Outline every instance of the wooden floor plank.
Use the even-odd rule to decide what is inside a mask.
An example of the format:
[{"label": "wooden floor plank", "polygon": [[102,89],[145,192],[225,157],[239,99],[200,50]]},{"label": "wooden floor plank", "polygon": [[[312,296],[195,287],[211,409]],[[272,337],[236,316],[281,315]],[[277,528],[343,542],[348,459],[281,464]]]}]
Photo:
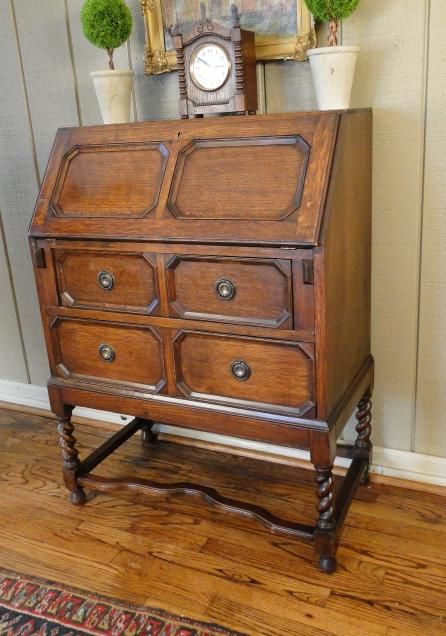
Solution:
[{"label": "wooden floor plank", "polygon": [[[160,608],[201,620],[217,622],[254,636],[396,636],[400,634],[434,636],[446,633],[446,497],[377,484],[360,488],[348,516],[339,552],[339,569],[333,576],[322,575],[316,568],[313,545],[284,536],[271,534],[255,521],[212,509],[197,500],[174,496],[148,497],[92,494],[84,508],[70,505],[61,477],[61,465],[54,420],[45,417],[0,409],[0,509],[0,566],[38,576],[131,602]],[[100,473],[110,475],[134,474],[160,480],[199,480],[215,484],[226,495],[258,503],[287,518],[308,523],[314,519],[315,505],[313,474],[300,468],[268,464],[262,461],[162,442],[150,447],[133,438],[101,467]],[[107,431],[82,424],[76,428],[82,454],[86,454],[110,435]]]}]

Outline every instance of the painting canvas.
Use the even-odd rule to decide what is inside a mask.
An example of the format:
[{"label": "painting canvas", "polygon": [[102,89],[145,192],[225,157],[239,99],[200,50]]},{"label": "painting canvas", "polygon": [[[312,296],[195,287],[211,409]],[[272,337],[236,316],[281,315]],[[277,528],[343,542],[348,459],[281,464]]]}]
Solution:
[{"label": "painting canvas", "polygon": [[169,29],[169,25],[179,25],[180,32],[186,33],[193,24],[201,19],[211,18],[226,28],[231,27],[231,3],[237,6],[242,28],[255,31],[257,36],[266,36],[282,38],[292,37],[296,32],[297,18],[297,9],[296,2],[288,2],[284,0],[273,2],[266,0],[240,0],[233,2],[226,0],[163,0],[162,5],[163,22],[165,39],[167,49],[171,49],[171,43]]},{"label": "painting canvas", "polygon": [[231,26],[231,5],[235,4],[239,13],[241,27],[256,32],[256,55],[258,60],[287,59],[306,60],[306,50],[316,45],[313,19],[303,0],[140,0],[145,18],[147,36],[145,62],[147,74],[164,72],[175,68],[176,57],[172,47],[170,27],[178,25],[180,33],[186,33],[196,21],[209,18],[227,28]]}]

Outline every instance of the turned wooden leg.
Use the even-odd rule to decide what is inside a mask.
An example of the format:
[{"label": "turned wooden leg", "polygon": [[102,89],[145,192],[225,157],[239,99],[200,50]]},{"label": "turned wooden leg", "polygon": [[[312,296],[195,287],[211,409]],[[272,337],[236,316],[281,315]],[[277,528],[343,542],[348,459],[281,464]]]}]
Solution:
[{"label": "turned wooden leg", "polygon": [[372,406],[370,395],[368,393],[359,401],[356,415],[357,423],[356,427],[357,437],[355,443],[355,451],[357,454],[366,455],[369,460],[367,466],[360,483],[367,483],[369,479],[369,468],[371,457],[372,444],[370,440],[371,430],[371,422],[372,416],[371,412]]},{"label": "turned wooden leg", "polygon": [[57,417],[57,426],[60,437],[60,445],[62,449],[63,459],[63,472],[65,484],[70,491],[70,499],[73,504],[78,505],[84,504],[86,500],[85,492],[77,483],[77,474],[80,464],[76,447],[76,439],[73,434],[74,430],[74,426],[71,422],[71,414],[73,409],[70,407],[65,407],[63,416]]},{"label": "turned wooden leg", "polygon": [[141,440],[145,443],[152,443],[157,439],[157,435],[153,432],[153,428],[155,423],[152,421],[147,420],[141,427]]},{"label": "turned wooden leg", "polygon": [[315,541],[316,549],[320,557],[319,564],[321,571],[327,573],[331,573],[335,571],[337,564],[335,555],[337,547],[336,534],[334,491],[334,480],[332,472],[332,466],[324,467],[315,465],[316,472],[317,494],[318,499],[317,508],[319,516],[316,524],[315,535]]},{"label": "turned wooden leg", "polygon": [[334,525],[334,479],[332,473],[332,467],[324,467],[316,466],[316,473],[317,493],[318,499],[317,508],[319,515],[317,522],[318,529],[331,529]]}]

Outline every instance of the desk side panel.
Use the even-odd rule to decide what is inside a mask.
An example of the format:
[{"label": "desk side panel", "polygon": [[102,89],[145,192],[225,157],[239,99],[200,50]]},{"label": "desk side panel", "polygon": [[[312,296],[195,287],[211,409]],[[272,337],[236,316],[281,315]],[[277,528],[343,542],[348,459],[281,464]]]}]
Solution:
[{"label": "desk side panel", "polygon": [[317,382],[319,418],[328,418],[349,387],[355,376],[370,354],[371,270],[371,216],[372,114],[367,112],[347,113],[342,116],[337,142],[321,237],[321,245],[315,249],[315,285],[317,349],[316,354],[318,374]]}]

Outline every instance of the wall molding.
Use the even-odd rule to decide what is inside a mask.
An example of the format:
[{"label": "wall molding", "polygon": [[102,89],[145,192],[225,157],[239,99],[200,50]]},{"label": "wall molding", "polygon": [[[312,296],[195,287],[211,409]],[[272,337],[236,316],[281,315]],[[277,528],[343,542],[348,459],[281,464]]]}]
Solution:
[{"label": "wall molding", "polygon": [[[375,446],[373,450],[373,460],[371,472],[386,477],[414,481],[437,486],[446,486],[446,458]],[[307,461],[309,460],[309,453],[305,451],[286,448],[214,434],[206,433],[159,424],[158,431],[177,436],[225,446],[229,446],[257,452],[270,454]],[[49,412],[50,408],[47,391],[45,387],[5,380],[0,380],[0,402],[8,403]],[[74,410],[74,415],[79,417],[116,424],[123,424],[130,420],[132,416],[79,407]],[[336,465],[342,467],[348,466],[349,461],[343,458],[337,458]]]}]

